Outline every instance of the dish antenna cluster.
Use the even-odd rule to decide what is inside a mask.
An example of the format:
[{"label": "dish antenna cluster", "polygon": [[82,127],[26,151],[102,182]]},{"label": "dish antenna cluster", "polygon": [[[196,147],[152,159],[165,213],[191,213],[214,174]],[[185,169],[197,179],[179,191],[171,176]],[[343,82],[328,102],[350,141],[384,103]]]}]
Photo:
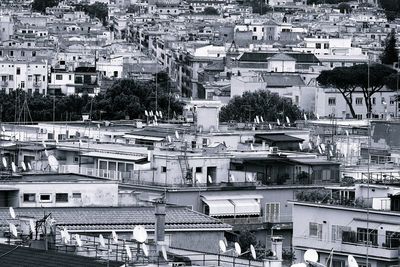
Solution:
[{"label": "dish antenna cluster", "polygon": [[221,253],[223,254],[230,251],[234,251],[236,256],[237,257],[238,257],[245,254],[250,253],[253,259],[256,260],[257,258],[256,252],[254,247],[251,243],[249,250],[246,251],[242,253],[242,250],[240,244],[237,242],[234,243],[234,248],[227,250],[227,245],[225,240],[220,240],[219,243],[219,248]]},{"label": "dish antenna cluster", "polygon": [[151,118],[152,120],[153,126],[157,126],[158,125],[158,121],[159,117],[161,120],[163,117],[163,115],[161,111],[156,111],[158,110],[154,111],[156,112],[150,111],[145,110],[145,115],[147,119],[148,122]]}]

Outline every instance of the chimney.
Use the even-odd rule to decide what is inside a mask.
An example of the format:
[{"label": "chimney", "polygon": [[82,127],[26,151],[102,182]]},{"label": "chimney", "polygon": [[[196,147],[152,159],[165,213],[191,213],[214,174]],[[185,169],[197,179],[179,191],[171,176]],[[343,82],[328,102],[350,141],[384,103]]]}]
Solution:
[{"label": "chimney", "polygon": [[272,236],[271,239],[271,250],[275,252],[278,260],[282,260],[282,249],[283,245],[282,244],[283,238],[280,236]]},{"label": "chimney", "polygon": [[162,199],[157,202],[156,201],[155,210],[155,216],[156,220],[155,227],[155,237],[157,254],[158,256],[161,249],[162,247],[165,243],[165,215],[166,206],[165,201]]}]

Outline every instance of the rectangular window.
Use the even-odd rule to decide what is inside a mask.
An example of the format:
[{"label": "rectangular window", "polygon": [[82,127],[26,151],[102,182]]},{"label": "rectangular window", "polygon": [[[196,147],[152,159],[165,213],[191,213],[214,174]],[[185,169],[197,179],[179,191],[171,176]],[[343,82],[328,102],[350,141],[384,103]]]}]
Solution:
[{"label": "rectangular window", "polygon": [[23,81],[21,81],[21,85],[20,83],[21,88],[25,88],[25,82]]},{"label": "rectangular window", "polygon": [[386,231],[386,239],[385,246],[389,248],[398,248],[400,245],[400,232]]},{"label": "rectangular window", "polygon": [[329,49],[329,44],[327,43],[324,44],[324,49]]},{"label": "rectangular window", "polygon": [[164,173],[168,170],[167,169],[166,166],[162,166],[161,168],[161,172]]},{"label": "rectangular window", "polygon": [[378,231],[375,229],[357,228],[357,242],[360,243],[368,243],[376,246],[377,245],[378,237]]},{"label": "rectangular window", "polygon": [[202,167],[196,167],[195,171],[196,169],[196,173],[202,173]]},{"label": "rectangular window", "polygon": [[274,202],[270,202],[272,203],[266,203],[265,206],[265,218],[266,222],[280,222],[280,203]]},{"label": "rectangular window", "polygon": [[376,105],[376,98],[374,96],[372,99],[372,104],[375,105]]},{"label": "rectangular window", "polygon": [[19,75],[21,74],[21,69],[18,67],[17,66],[16,74]]},{"label": "rectangular window", "polygon": [[328,105],[332,106],[335,105],[336,105],[336,98],[334,97],[329,97],[328,100]]},{"label": "rectangular window", "polygon": [[51,202],[51,195],[49,194],[40,194],[40,202]]},{"label": "rectangular window", "polygon": [[62,75],[58,74],[56,76],[56,80],[62,80],[63,79]]},{"label": "rectangular window", "polygon": [[26,193],[28,194],[23,194],[23,202],[33,202],[37,201],[35,199],[35,193]]},{"label": "rectangular window", "polygon": [[359,97],[358,96],[355,100],[356,105],[362,105],[363,103],[363,98]]},{"label": "rectangular window", "polygon": [[72,196],[74,199],[80,199],[81,197],[81,193],[73,193]]},{"label": "rectangular window", "polygon": [[321,240],[322,238],[322,224],[321,224],[310,222],[309,225],[309,236],[311,237],[315,237]]},{"label": "rectangular window", "polygon": [[321,43],[316,43],[316,49],[321,49]]},{"label": "rectangular window", "polygon": [[13,81],[13,75],[9,75],[9,81]]},{"label": "rectangular window", "polygon": [[342,241],[343,232],[346,231],[348,232],[351,231],[351,228],[346,226],[332,225],[332,240],[333,242],[338,241]]},{"label": "rectangular window", "polygon": [[62,203],[68,202],[68,193],[56,193],[56,202],[64,202]]}]

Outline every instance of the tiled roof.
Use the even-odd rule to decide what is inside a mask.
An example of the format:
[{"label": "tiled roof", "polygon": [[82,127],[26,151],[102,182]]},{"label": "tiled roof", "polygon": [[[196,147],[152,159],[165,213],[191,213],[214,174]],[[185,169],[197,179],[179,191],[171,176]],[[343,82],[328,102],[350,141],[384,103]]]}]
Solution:
[{"label": "tiled roof", "polygon": [[[240,56],[239,61],[244,62],[266,62],[268,58],[280,53],[281,52],[245,52]],[[318,59],[314,54],[310,53],[293,52],[289,52],[284,54],[294,58],[296,61],[296,63],[313,63],[317,64],[321,62]]]},{"label": "tiled roof", "polygon": [[[154,229],[155,219],[155,208],[151,206],[136,206],[132,207],[81,207],[59,208],[15,208],[15,212],[17,216],[31,217],[37,219],[42,218],[44,213],[50,213],[55,220],[57,225],[65,226],[69,229],[74,230],[118,230],[116,231],[132,230],[135,225],[142,225],[149,229]],[[225,224],[218,220],[203,214],[196,212],[184,207],[171,206],[167,206],[166,211],[166,229],[190,230],[204,230],[231,229],[230,225]],[[8,208],[0,208],[0,221],[5,222],[11,219]],[[2,226],[8,228],[8,224]]]},{"label": "tiled roof", "polygon": [[304,82],[300,76],[301,75],[291,75],[276,73],[272,74],[268,73],[269,74],[264,74],[262,77],[265,83],[266,82],[267,83],[267,87],[282,87],[301,86],[305,86]]},{"label": "tiled roof", "polygon": [[268,61],[294,61],[296,60],[292,57],[284,53],[278,53],[280,54],[276,54],[269,58],[268,57]]},{"label": "tiled roof", "polygon": [[269,141],[276,142],[302,142],[305,140],[303,139],[292,136],[284,134],[256,134],[256,138],[258,138]]},{"label": "tiled roof", "polygon": [[107,263],[108,262],[96,260],[95,258],[85,257],[67,253],[60,253],[49,251],[34,249],[26,247],[17,247],[13,245],[0,244],[0,255],[2,255],[0,259],[0,266],[5,267],[17,266],[26,267],[55,267],[59,266],[68,267],[74,267],[78,266],[93,267],[107,266],[114,267],[120,266],[123,264],[119,262],[110,261],[108,266]]}]

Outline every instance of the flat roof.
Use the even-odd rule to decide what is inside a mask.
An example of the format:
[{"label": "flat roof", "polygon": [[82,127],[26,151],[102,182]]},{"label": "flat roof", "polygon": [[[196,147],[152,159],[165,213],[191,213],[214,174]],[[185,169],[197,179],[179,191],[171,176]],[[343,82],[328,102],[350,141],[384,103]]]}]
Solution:
[{"label": "flat roof", "polygon": [[35,174],[21,173],[17,176],[10,176],[5,179],[0,181],[0,185],[12,183],[75,183],[90,182],[113,183],[117,183],[117,181],[112,180],[86,176],[77,174],[61,174],[57,173],[39,174]]},{"label": "flat roof", "polygon": [[273,133],[271,134],[256,134],[255,137],[258,138],[268,141],[277,142],[303,142],[304,140],[304,139],[296,137],[289,135],[284,134],[286,133]]},{"label": "flat roof", "polygon": [[136,155],[118,154],[114,153],[98,152],[90,152],[80,155],[86,157],[102,158],[115,159],[129,161],[134,161],[134,162],[138,161],[142,161],[147,159],[147,154],[146,156],[142,155]]}]

